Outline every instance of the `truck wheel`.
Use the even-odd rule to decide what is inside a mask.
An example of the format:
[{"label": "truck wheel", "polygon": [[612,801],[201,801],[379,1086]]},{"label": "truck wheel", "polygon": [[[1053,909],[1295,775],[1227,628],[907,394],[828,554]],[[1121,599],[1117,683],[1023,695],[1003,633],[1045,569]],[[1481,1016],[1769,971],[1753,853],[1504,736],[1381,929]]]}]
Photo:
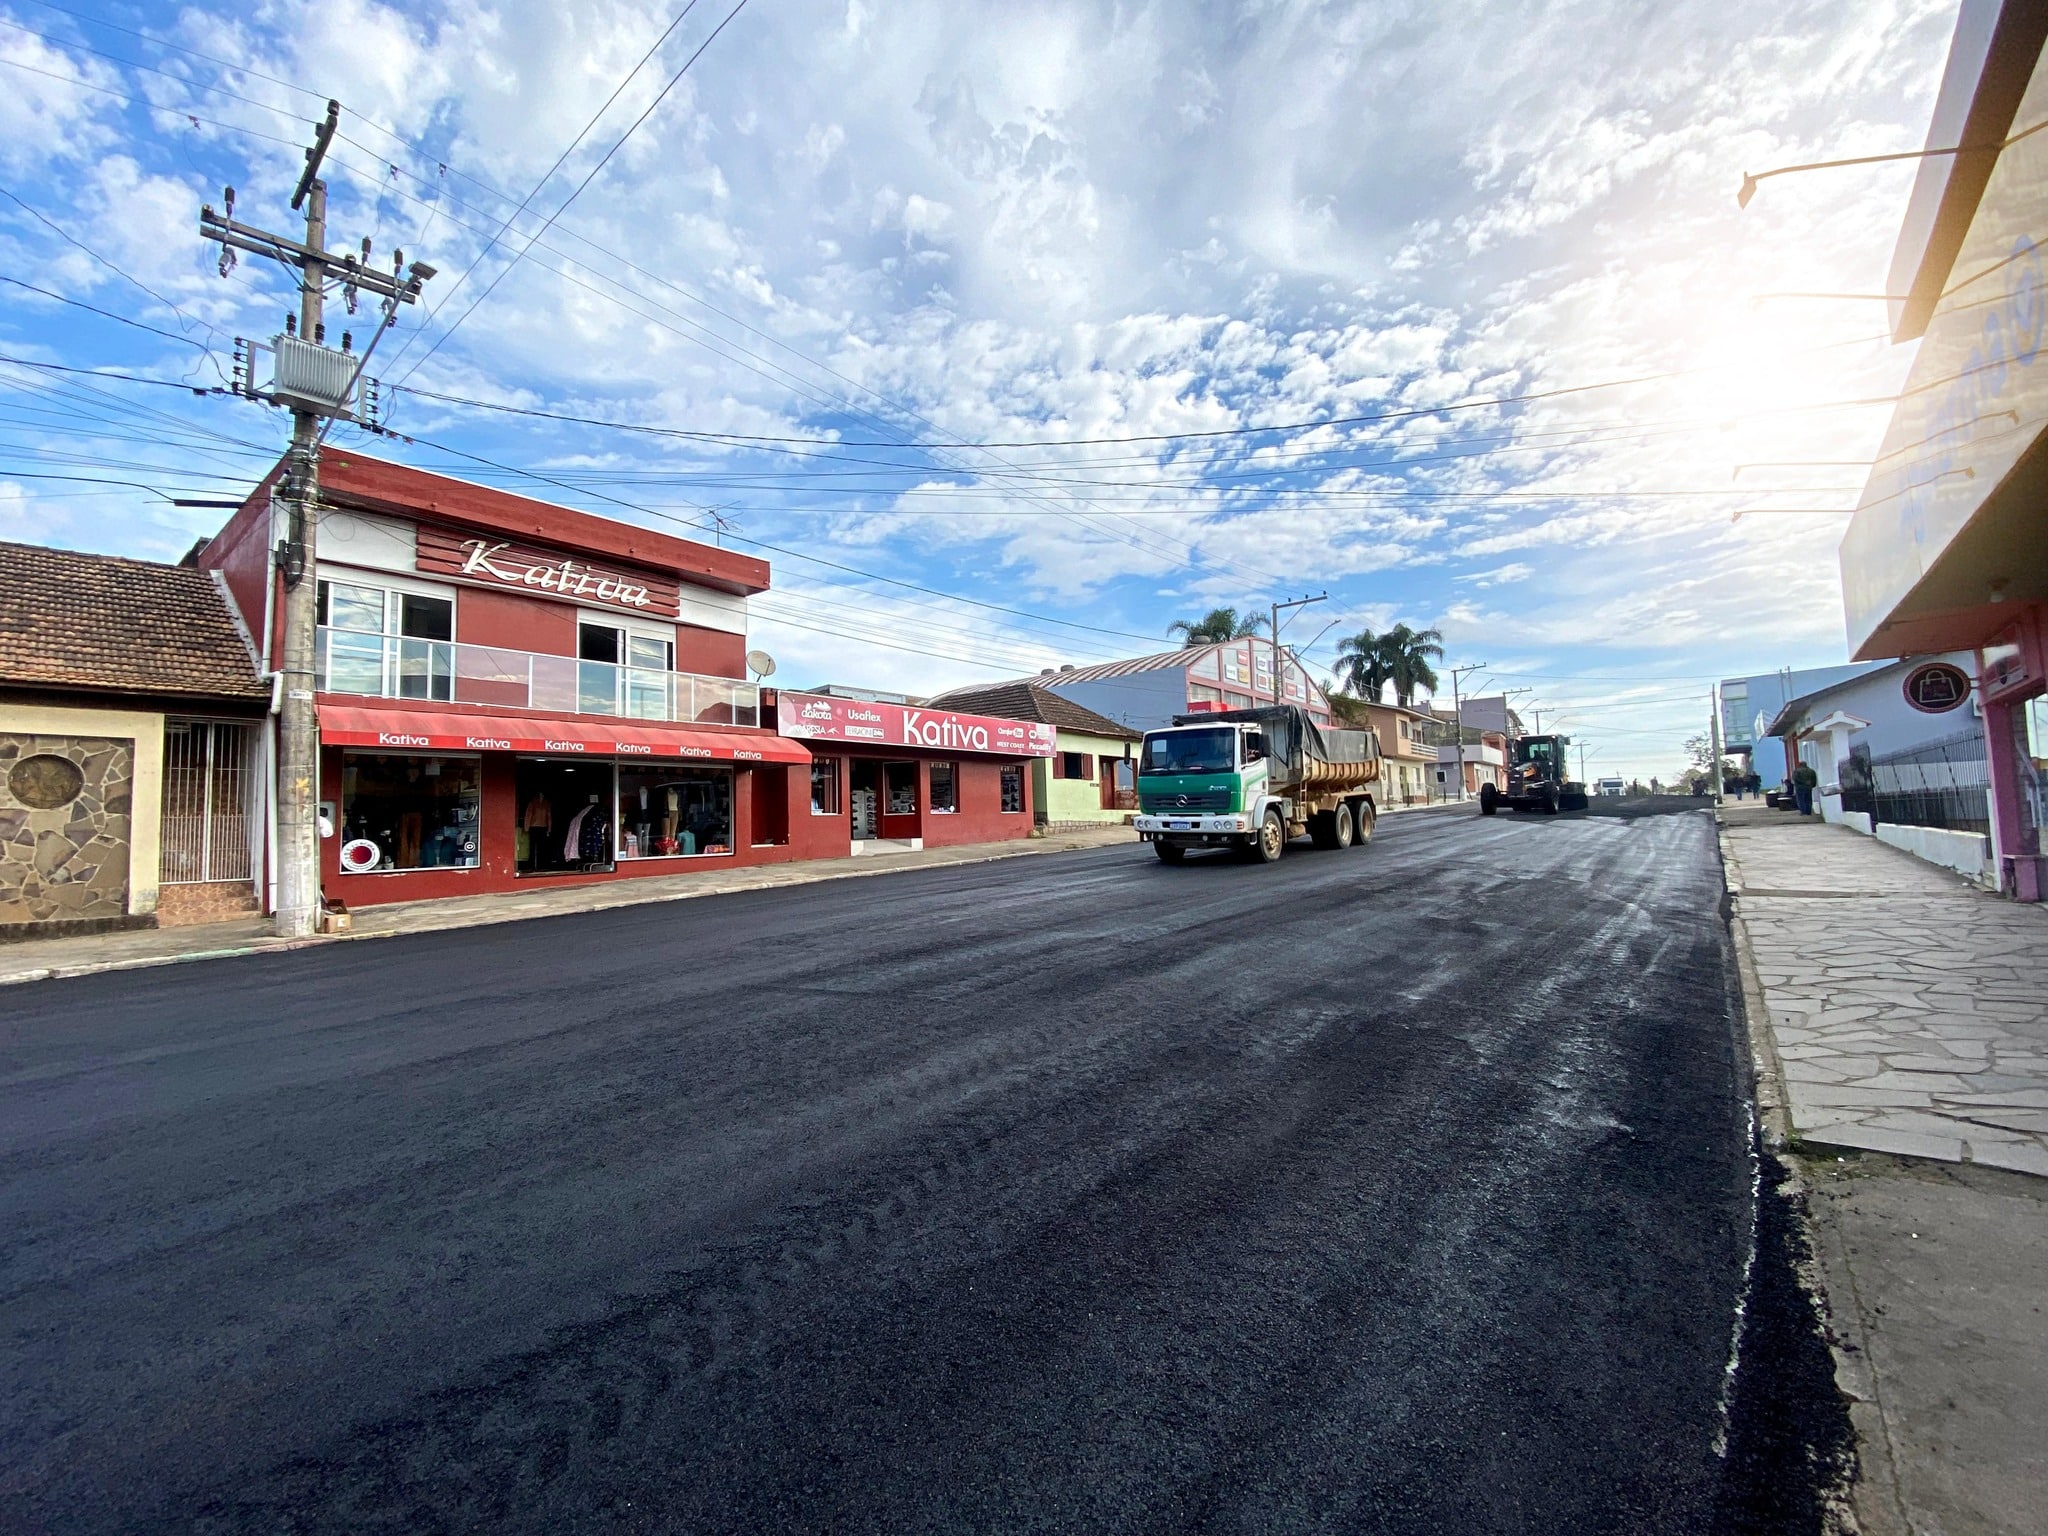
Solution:
[{"label": "truck wheel", "polygon": [[1543,815],[1553,816],[1558,813],[1559,805],[1557,792],[1553,789],[1545,791],[1540,802],[1540,809]]},{"label": "truck wheel", "polygon": [[1280,860],[1287,839],[1281,813],[1276,809],[1269,809],[1263,819],[1254,847],[1254,856],[1261,863],[1271,863]]},{"label": "truck wheel", "polygon": [[1338,849],[1347,849],[1353,845],[1356,834],[1356,826],[1351,805],[1340,803],[1331,813],[1333,828],[1332,845]]},{"label": "truck wheel", "polygon": [[1493,816],[1498,812],[1500,796],[1496,787],[1491,782],[1480,785],[1480,813],[1485,816]]},{"label": "truck wheel", "polygon": [[1352,807],[1355,830],[1354,846],[1361,846],[1370,841],[1376,828],[1376,809],[1371,802],[1361,800]]},{"label": "truck wheel", "polygon": [[1184,847],[1169,844],[1163,841],[1157,841],[1153,844],[1157,857],[1161,862],[1169,864],[1179,864],[1184,860],[1186,851]]},{"label": "truck wheel", "polygon": [[1336,828],[1340,813],[1325,811],[1311,814],[1307,820],[1308,831],[1315,846],[1319,849],[1331,850],[1342,846]]}]

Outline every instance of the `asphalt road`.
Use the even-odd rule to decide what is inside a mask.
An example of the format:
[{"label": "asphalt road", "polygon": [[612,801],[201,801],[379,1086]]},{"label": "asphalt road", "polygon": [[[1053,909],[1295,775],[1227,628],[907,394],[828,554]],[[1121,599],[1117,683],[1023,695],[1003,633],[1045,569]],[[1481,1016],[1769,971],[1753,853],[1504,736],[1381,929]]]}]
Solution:
[{"label": "asphalt road", "polygon": [[1084,1530],[1699,1532],[1724,1498],[1727,1373],[1752,1232],[1752,1164],[1712,823],[1704,814],[1487,820],[1465,812],[1389,818],[1368,849],[1165,868],[1137,845],[10,988],[0,993],[0,1525],[37,1531]]}]

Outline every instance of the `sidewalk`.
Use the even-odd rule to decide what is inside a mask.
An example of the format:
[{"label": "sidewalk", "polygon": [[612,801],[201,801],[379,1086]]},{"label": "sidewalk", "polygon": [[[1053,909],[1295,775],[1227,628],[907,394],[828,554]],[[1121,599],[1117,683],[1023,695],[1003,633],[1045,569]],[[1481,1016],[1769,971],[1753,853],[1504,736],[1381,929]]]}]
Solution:
[{"label": "sidewalk", "polygon": [[1121,825],[1028,839],[726,869],[710,869],[684,874],[364,908],[355,912],[352,933],[292,940],[275,937],[269,918],[251,917],[221,923],[0,944],[0,985],[332,944],[403,934],[426,933],[536,918],[851,878],[1125,844],[1140,848],[1136,833]]},{"label": "sidewalk", "polygon": [[1861,1536],[1979,1536],[2048,1530],[2048,1443],[2039,1430],[2048,1390],[2048,1033],[2048,912],[2003,902],[1947,872],[1851,831],[1760,807],[1728,805],[1721,835],[1767,1136],[1802,1187],[1841,1387],[1857,1431],[1860,1473],[1853,1500]]},{"label": "sidewalk", "polygon": [[1805,1142],[1994,1166],[2048,1176],[2048,909],[2013,903],[1976,889],[1954,874],[1847,829],[1759,807],[1731,804],[1723,814],[1722,840],[1729,884],[1763,991],[1794,1133]]}]

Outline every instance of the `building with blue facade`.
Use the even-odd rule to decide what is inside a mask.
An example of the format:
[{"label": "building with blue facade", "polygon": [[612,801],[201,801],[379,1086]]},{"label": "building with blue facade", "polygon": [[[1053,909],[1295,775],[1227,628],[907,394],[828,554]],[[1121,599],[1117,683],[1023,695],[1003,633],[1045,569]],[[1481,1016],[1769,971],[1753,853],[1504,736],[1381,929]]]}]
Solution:
[{"label": "building with blue facade", "polygon": [[1880,663],[1864,663],[1776,672],[1721,680],[1717,689],[1724,753],[1749,760],[1751,770],[1770,788],[1782,784],[1790,773],[1783,742],[1769,735],[1769,726],[1789,702],[1879,669]]}]

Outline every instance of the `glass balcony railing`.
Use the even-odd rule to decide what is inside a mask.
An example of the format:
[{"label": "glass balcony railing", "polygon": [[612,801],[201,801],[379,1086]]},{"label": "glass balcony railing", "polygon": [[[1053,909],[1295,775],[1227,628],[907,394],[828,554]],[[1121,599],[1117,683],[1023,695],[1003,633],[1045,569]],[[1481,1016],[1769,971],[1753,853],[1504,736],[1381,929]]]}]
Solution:
[{"label": "glass balcony railing", "polygon": [[742,681],[454,642],[364,633],[322,627],[318,632],[318,686],[322,691],[442,703],[470,704],[683,723],[759,727],[758,688]]}]

